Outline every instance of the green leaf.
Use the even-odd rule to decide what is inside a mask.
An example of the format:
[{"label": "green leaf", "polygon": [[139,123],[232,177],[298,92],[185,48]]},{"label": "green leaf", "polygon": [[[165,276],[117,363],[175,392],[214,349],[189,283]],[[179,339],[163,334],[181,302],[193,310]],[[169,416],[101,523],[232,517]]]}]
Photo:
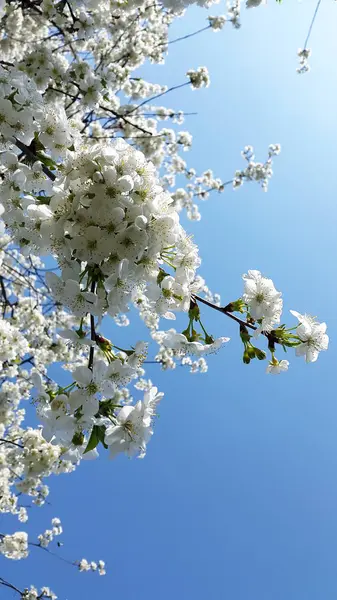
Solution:
[{"label": "green leaf", "polygon": [[45,150],[45,147],[39,139],[38,134],[39,133],[35,132],[34,137],[34,142],[33,140],[34,148],[35,153],[36,151]]},{"label": "green leaf", "polygon": [[45,155],[42,152],[38,151],[40,152],[36,152],[36,155],[39,160],[46,166],[52,169],[55,169],[56,165],[56,164],[53,159]]},{"label": "green leaf", "polygon": [[108,445],[105,442],[105,433],[106,429],[105,426],[97,426],[98,432],[99,440],[105,449],[108,449]]},{"label": "green leaf", "polygon": [[168,274],[169,273],[166,273],[164,269],[160,268],[159,267],[159,272],[157,278],[157,284],[160,285],[163,280]]},{"label": "green leaf", "polygon": [[96,448],[100,440],[98,431],[99,427],[95,425],[94,424],[91,434],[86,448],[83,454],[84,454]]},{"label": "green leaf", "polygon": [[35,198],[38,202],[38,204],[50,205],[49,204],[51,199],[51,196],[37,195],[36,194]]},{"label": "green leaf", "polygon": [[102,444],[106,450],[108,447],[105,443],[104,439],[105,435],[105,428],[104,426],[100,426],[94,425],[86,448],[83,454],[84,454],[96,448],[99,443],[103,443]]}]

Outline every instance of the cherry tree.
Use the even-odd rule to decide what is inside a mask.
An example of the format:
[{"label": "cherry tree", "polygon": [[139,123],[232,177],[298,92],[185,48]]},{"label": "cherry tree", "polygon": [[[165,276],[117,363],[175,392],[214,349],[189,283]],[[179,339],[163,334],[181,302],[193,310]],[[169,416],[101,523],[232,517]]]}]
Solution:
[{"label": "cherry tree", "polygon": [[[188,85],[196,91],[211,84],[206,66],[193,66],[170,88],[143,80],[137,73],[144,62],[163,63],[170,46],[170,26],[191,2],[173,0],[1,0],[0,72],[1,216],[0,243],[0,368],[1,372],[0,411],[0,512],[14,514],[23,525],[29,516],[21,500],[26,494],[40,507],[48,496],[47,476],[73,472],[83,459],[96,459],[101,451],[144,458],[163,393],[146,376],[146,363],[154,361],[163,369],[174,369],[178,363],[194,373],[207,371],[206,357],[231,342],[220,330],[216,340],[207,330],[206,313],[209,308],[238,323],[243,363],[266,360],[266,373],[275,375],[287,371],[290,363],[281,356],[288,347],[309,363],[317,360],[320,351],[328,349],[326,326],[309,315],[292,310],[289,324],[284,323],[282,295],[271,279],[254,269],[243,275],[242,296],[221,301],[218,293],[212,293],[199,273],[200,259],[197,246],[179,220],[183,211],[191,221],[200,220],[199,201],[232,186],[234,190],[245,184],[257,184],[266,192],[280,145],[270,144],[263,162],[257,162],[251,145],[242,149],[243,166],[224,180],[207,168],[200,174],[184,160],[193,136],[182,128],[187,115],[179,109],[161,105],[171,91]],[[46,549],[62,532],[61,520],[54,518],[51,527],[31,542],[26,532],[0,533],[0,553],[12,560],[27,558],[30,544]],[[107,318],[113,321],[116,329],[128,326],[130,312],[145,323],[149,336],[128,347],[117,347],[105,334]],[[210,35],[229,27],[240,28],[240,0],[228,1],[225,15],[206,14],[206,27],[189,35],[208,29]],[[49,588],[37,590],[33,585],[22,590],[0,576],[0,585],[16,592],[23,600],[57,598]],[[66,387],[51,378],[48,368],[59,362],[72,380]],[[104,562],[84,559],[72,563],[81,571],[105,572]],[[25,404],[32,400],[40,426],[27,427]],[[301,73],[308,70],[308,38],[299,53]],[[183,331],[171,326],[178,312],[185,316]],[[246,8],[256,8],[262,0],[247,0]],[[197,2],[210,8],[212,2]]]}]

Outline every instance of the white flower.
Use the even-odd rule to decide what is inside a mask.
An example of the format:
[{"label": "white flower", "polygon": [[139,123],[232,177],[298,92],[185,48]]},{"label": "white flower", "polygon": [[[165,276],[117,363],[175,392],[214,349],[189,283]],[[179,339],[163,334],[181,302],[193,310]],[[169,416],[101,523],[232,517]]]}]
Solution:
[{"label": "white flower", "polygon": [[69,124],[64,108],[58,107],[57,110],[50,110],[44,114],[43,118],[40,121],[40,130],[39,138],[42,143],[51,150],[54,156],[58,157],[66,147],[71,145],[72,141]]},{"label": "white flower", "polygon": [[143,410],[144,408],[143,421],[145,426],[150,427],[152,420],[156,413],[155,413],[157,405],[160,401],[163,398],[164,394],[158,391],[157,387],[152,387],[147,391],[145,392],[143,400]]},{"label": "white flower", "polygon": [[302,74],[306,73],[310,70],[310,66],[308,60],[311,55],[311,49],[307,48],[303,48],[305,49],[300,49],[298,50],[299,64],[300,65],[297,69],[297,73]]},{"label": "white flower", "polygon": [[77,367],[73,372],[73,376],[79,388],[79,389],[72,392],[69,397],[69,401],[72,411],[82,407],[81,411],[85,417],[93,416],[98,412],[99,406],[99,401],[95,394],[102,391],[106,375],[107,367],[104,361],[99,360],[94,363],[92,370],[85,366]]},{"label": "white flower", "polygon": [[165,348],[171,348],[179,353],[185,354],[189,354],[197,356],[201,356],[216,352],[222,345],[230,340],[230,338],[222,337],[209,344],[203,344],[197,341],[189,342],[184,334],[177,333],[175,329],[171,329],[166,332],[159,332],[154,334],[153,337],[162,344]]},{"label": "white flower", "polygon": [[289,365],[289,361],[285,360],[278,361],[277,359],[272,359],[274,360],[270,361],[267,367],[266,372],[269,374],[279,374],[288,370]]},{"label": "white flower", "polygon": [[305,358],[307,363],[316,361],[320,351],[328,350],[329,338],[326,332],[327,327],[326,323],[318,323],[315,318],[309,315],[303,315],[294,310],[289,311],[298,319],[300,324],[297,327],[296,332],[302,343],[296,347],[296,356],[305,356]]},{"label": "white flower", "polygon": [[77,423],[73,415],[66,414],[66,403],[56,404],[59,402],[56,397],[49,407],[42,408],[37,412],[43,424],[42,434],[45,440],[49,442],[66,445],[66,446],[70,444],[76,430]]},{"label": "white flower", "polygon": [[151,426],[152,419],[155,413],[155,409],[163,394],[157,393],[157,388],[153,387],[150,391],[145,393],[143,402],[139,401],[135,406],[124,406],[116,416],[116,424],[107,428],[105,436],[105,443],[110,447],[110,457],[112,458],[121,452],[125,452],[128,456],[132,456],[139,452],[139,458],[144,458],[146,451],[146,445],[153,433]]},{"label": "white flower", "polygon": [[28,556],[28,536],[26,532],[17,532],[11,535],[0,536],[0,552],[7,558],[14,560],[19,560]]},{"label": "white flower", "polygon": [[75,343],[76,344],[93,346],[96,345],[96,342],[88,337],[87,336],[81,337],[77,331],[77,330],[66,329],[66,330],[59,331],[58,334],[61,338],[67,339]]},{"label": "white flower", "polygon": [[104,575],[106,574],[105,566],[105,562],[103,560],[99,560],[98,563],[98,569],[99,575],[103,576]]},{"label": "white flower", "polygon": [[192,87],[192,89],[197,89],[203,87],[208,87],[210,83],[210,79],[208,71],[209,70],[205,67],[200,67],[196,70],[192,70],[192,69],[187,72],[186,75],[190,80]]},{"label": "white flower", "polygon": [[82,573],[82,571],[87,571],[91,570],[91,567],[89,562],[84,558],[79,562],[79,569]]},{"label": "white flower", "polygon": [[66,305],[70,308],[74,315],[80,317],[84,317],[88,313],[94,313],[97,298],[95,294],[91,292],[86,292],[82,290],[79,283],[74,280],[69,280],[66,281],[63,292],[63,300]]},{"label": "white flower", "polygon": [[121,360],[122,359],[117,358],[110,363],[107,367],[105,373],[105,379],[102,385],[102,392],[105,397],[109,397],[113,396],[116,390],[116,386],[123,386],[128,384],[133,378],[137,377],[137,372],[135,368],[131,367],[125,359]]},{"label": "white flower", "polygon": [[72,244],[76,251],[76,255],[82,260],[91,263],[100,263],[109,252],[109,243],[108,236],[103,233],[100,227],[92,226],[88,226],[81,235],[74,237]]},{"label": "white flower", "polygon": [[217,15],[219,16],[210,16],[208,17],[209,23],[213,30],[213,31],[217,31],[222,30],[227,20],[226,16],[222,15]]},{"label": "white flower", "polygon": [[243,300],[248,306],[249,312],[254,319],[258,320],[265,319],[265,322],[261,328],[263,327],[267,330],[271,329],[273,324],[279,323],[283,305],[281,297],[282,294],[276,290],[271,279],[262,276],[260,272],[256,270],[249,270],[247,274],[243,275],[244,287]]}]

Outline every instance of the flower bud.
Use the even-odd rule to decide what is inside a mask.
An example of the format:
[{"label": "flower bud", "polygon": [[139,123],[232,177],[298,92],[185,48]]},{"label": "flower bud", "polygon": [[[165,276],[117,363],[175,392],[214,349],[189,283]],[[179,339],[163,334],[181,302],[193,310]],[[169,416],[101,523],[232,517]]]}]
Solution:
[{"label": "flower bud", "polygon": [[255,355],[258,360],[262,360],[266,359],[266,353],[258,348],[255,347],[254,349],[255,351]]},{"label": "flower bud", "polygon": [[245,364],[249,364],[251,360],[247,351],[246,349],[243,354],[243,361]]}]

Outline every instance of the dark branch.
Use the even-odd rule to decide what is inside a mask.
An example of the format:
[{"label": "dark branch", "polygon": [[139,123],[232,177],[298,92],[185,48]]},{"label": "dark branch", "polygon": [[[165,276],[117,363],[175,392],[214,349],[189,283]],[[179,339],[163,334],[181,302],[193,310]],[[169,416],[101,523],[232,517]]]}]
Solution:
[{"label": "dark branch", "polygon": [[[223,314],[235,321],[241,326],[249,328],[253,330],[257,330],[257,327],[248,322],[245,321],[239,318],[234,315],[224,307],[221,307],[214,304],[199,296],[195,295],[194,299]],[[266,335],[268,334],[263,332],[265,336]]]},{"label": "dark branch", "polygon": [[[40,160],[32,150],[31,148],[30,148],[25,144],[16,138],[15,139],[15,143],[18,148],[31,160],[34,162],[38,162],[37,161],[41,162]],[[50,171],[50,169],[43,164],[42,165],[42,169],[45,174],[50,179],[51,179],[53,182],[56,178],[55,174]]]}]

